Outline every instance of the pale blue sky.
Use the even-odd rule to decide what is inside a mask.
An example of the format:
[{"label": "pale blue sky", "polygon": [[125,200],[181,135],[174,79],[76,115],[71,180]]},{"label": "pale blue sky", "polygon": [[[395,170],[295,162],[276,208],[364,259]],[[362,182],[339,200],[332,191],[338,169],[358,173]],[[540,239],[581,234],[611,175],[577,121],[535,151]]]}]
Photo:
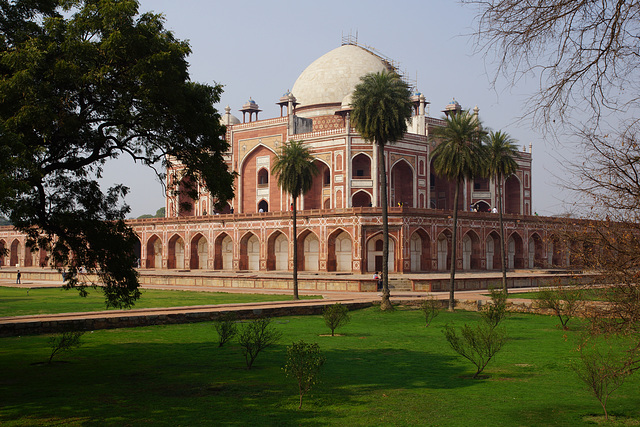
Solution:
[{"label": "pale blue sky", "polygon": [[[197,0],[142,0],[140,10],[162,13],[166,18],[166,27],[174,32],[177,38],[189,40],[193,52],[189,59],[192,80],[212,84],[216,82],[225,86],[219,108],[222,112],[227,104],[232,108],[232,113],[241,118],[238,108],[251,96],[262,108],[261,119],[279,116],[279,108],[275,103],[283,93],[292,87],[299,74],[314,60],[341,45],[342,35],[358,34],[358,42],[372,47],[400,64],[400,69],[417,82],[418,88],[430,102],[430,116],[441,117],[440,111],[454,98],[465,108],[479,107],[484,126],[509,132],[522,145],[533,144],[533,210],[543,215],[564,213],[561,191],[554,174],[562,174],[564,169],[555,158],[558,146],[544,141],[543,136],[531,128],[529,121],[517,122],[523,112],[526,95],[536,89],[536,80],[523,81],[514,89],[503,84],[496,92],[490,85],[491,65],[474,52],[473,39],[465,35],[472,33],[474,11],[451,0],[411,1],[372,1],[326,0],[322,2],[290,1],[254,1],[228,2]],[[163,192],[153,173],[127,160],[120,160],[106,170],[103,182],[122,182],[132,190],[126,200],[132,208],[131,217],[154,212],[164,205]]]}]

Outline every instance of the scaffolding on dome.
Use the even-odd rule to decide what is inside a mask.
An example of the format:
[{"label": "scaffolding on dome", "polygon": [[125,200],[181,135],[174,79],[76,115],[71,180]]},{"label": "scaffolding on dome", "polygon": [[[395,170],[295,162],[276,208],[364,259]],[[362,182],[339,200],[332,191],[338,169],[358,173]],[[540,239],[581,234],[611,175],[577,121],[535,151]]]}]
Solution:
[{"label": "scaffolding on dome", "polygon": [[412,91],[417,90],[417,78],[416,80],[409,78],[407,72],[400,69],[400,63],[383,54],[374,47],[358,43],[358,33],[356,30],[355,37],[350,31],[346,36],[343,32],[341,45],[352,45],[357,46],[365,50],[379,58],[394,70],[409,86]]}]

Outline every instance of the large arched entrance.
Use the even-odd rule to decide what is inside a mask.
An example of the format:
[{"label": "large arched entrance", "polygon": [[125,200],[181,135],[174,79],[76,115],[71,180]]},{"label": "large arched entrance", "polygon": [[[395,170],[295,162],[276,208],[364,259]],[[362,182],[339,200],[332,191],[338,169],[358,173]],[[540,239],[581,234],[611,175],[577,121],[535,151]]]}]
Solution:
[{"label": "large arched entrance", "polygon": [[233,242],[230,236],[225,233],[222,233],[217,236],[214,242],[214,269],[229,271],[233,270]]},{"label": "large arched entrance", "polygon": [[319,271],[319,250],[320,246],[318,237],[312,232],[308,230],[304,230],[298,237],[298,254],[303,256],[298,258],[298,266],[300,270],[307,271]]},{"label": "large arched entrance", "polygon": [[485,245],[486,265],[486,270],[501,270],[502,266],[501,262],[502,250],[501,250],[499,234],[496,231],[492,231],[487,237]]},{"label": "large arched entrance", "polygon": [[511,269],[518,268],[524,268],[523,245],[522,239],[519,234],[514,232],[509,237],[507,241],[507,268]]},{"label": "large arched entrance", "polygon": [[147,249],[146,268],[162,268],[162,242],[158,236],[154,235],[148,239],[147,244]]},{"label": "large arched entrance", "polygon": [[409,207],[414,207],[413,190],[414,190],[413,181],[413,170],[409,164],[404,160],[400,160],[392,167],[390,176],[391,182],[390,188],[392,193],[390,198],[391,206],[403,205]]},{"label": "large arched entrance", "polygon": [[431,247],[429,235],[422,229],[418,229],[411,235],[410,244],[411,271],[414,272],[427,271],[431,270],[431,260],[430,247]]},{"label": "large arched entrance", "polygon": [[[379,271],[383,271],[383,237],[381,233],[371,237],[367,243],[367,271],[372,272]],[[389,235],[388,265],[388,272],[395,272],[395,240]]]},{"label": "large arched entrance", "polygon": [[352,271],[351,261],[352,263],[352,240],[349,234],[345,230],[338,229],[329,236],[328,243],[328,248],[327,271]]},{"label": "large arched entrance", "polygon": [[208,268],[208,243],[206,238],[201,234],[199,233],[193,237],[191,241],[190,269],[204,269]]},{"label": "large arched entrance", "polygon": [[185,244],[183,239],[178,235],[174,235],[169,241],[168,248],[168,252],[167,265],[169,269],[185,269]]},{"label": "large arched entrance", "polygon": [[451,243],[452,235],[449,230],[445,230],[438,236],[437,245],[437,267],[439,271],[442,271],[450,269],[451,257]]},{"label": "large arched entrance", "polygon": [[304,194],[304,209],[323,209],[326,200],[330,201],[330,191],[325,198],[323,190],[330,187],[330,171],[328,166],[323,162],[319,160],[315,160],[314,163],[318,172],[318,174],[313,177],[312,185],[309,191]]},{"label": "large arched entrance", "polygon": [[256,271],[260,270],[260,242],[257,236],[252,233],[248,233],[240,240],[240,270],[249,270]]},{"label": "large arched entrance", "polygon": [[481,254],[480,246],[480,242],[479,238],[475,232],[469,230],[463,237],[463,270],[479,269],[480,265],[480,252]]},{"label": "large arched entrance", "polygon": [[268,253],[267,258],[267,270],[271,270],[288,271],[288,239],[281,231],[277,231],[270,235],[267,241],[267,249]]}]

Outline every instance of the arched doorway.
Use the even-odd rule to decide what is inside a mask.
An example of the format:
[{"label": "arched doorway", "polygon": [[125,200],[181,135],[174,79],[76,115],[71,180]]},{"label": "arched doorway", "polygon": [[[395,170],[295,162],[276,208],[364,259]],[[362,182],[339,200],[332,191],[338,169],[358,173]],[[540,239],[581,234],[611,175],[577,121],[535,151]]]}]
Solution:
[{"label": "arched doorway", "polygon": [[[304,194],[304,209],[322,209],[324,205],[323,188],[330,188],[330,168],[322,161],[318,160],[314,160],[314,164],[317,168],[318,174],[313,177],[311,189]],[[328,197],[327,200],[331,200]]]},{"label": "arched doorway", "polygon": [[221,269],[224,270],[229,271],[233,270],[233,242],[230,236],[225,235],[221,242]]},{"label": "arched doorway", "polygon": [[[367,246],[367,270],[370,272],[379,271],[383,271],[383,238],[382,234],[378,234],[369,239]],[[395,272],[395,240],[389,235],[388,264],[388,272]]]},{"label": "arched doorway", "polygon": [[371,200],[371,195],[367,192],[363,190],[359,191],[357,191],[352,197],[352,207],[368,207],[372,205]]},{"label": "arched doorway", "polygon": [[19,266],[19,262],[21,254],[21,247],[20,242],[16,239],[12,241],[10,252],[10,266]]},{"label": "arched doorway", "polygon": [[252,233],[248,233],[240,240],[240,253],[239,266],[240,270],[249,270],[256,271],[260,270],[260,242],[257,236]]},{"label": "arched doorway", "polygon": [[519,179],[515,175],[511,175],[505,182],[504,189],[504,197],[505,201],[504,208],[504,212],[508,214],[521,214],[521,193],[520,188],[521,188]]},{"label": "arched doorway", "polygon": [[179,184],[178,205],[178,216],[191,216],[195,215],[195,211],[194,200],[191,195],[192,194],[197,191],[197,186],[190,177],[187,176],[180,180]]},{"label": "arched doorway", "polygon": [[529,239],[528,252],[528,260],[529,268],[543,268],[544,264],[543,245],[542,240],[538,234],[534,233]]},{"label": "arched doorway", "polygon": [[450,257],[451,249],[451,242],[452,236],[450,230],[445,230],[438,236],[437,245],[437,265],[439,271],[444,271],[450,269],[451,255]]},{"label": "arched doorway", "polygon": [[319,238],[312,232],[306,230],[298,236],[298,242],[299,245],[298,250],[298,254],[302,254],[302,259],[298,259],[299,266],[302,266],[301,270],[308,271],[319,271]]},{"label": "arched doorway", "polygon": [[170,269],[185,269],[185,247],[184,240],[178,235],[174,235],[169,241],[168,250],[167,267]]},{"label": "arched doorway", "polygon": [[430,239],[428,234],[422,229],[418,229],[411,235],[410,244],[411,272],[427,271],[431,270]]},{"label": "arched doorway", "polygon": [[201,234],[199,233],[191,239],[191,246],[190,269],[204,269],[208,268],[208,243],[206,238]]},{"label": "arched doorway", "polygon": [[399,204],[409,207],[414,207],[413,191],[414,187],[413,182],[414,178],[413,174],[413,170],[406,160],[400,160],[392,167],[390,176],[391,182],[390,189],[391,187],[392,192],[390,200],[392,206],[396,206]]},{"label": "arched doorway", "polygon": [[499,234],[495,231],[492,231],[487,237],[485,245],[486,259],[486,270],[501,270],[501,254],[502,250],[501,250]]},{"label": "arched doorway", "polygon": [[463,270],[478,269],[480,264],[479,253],[480,255],[480,242],[478,237],[476,233],[472,231],[468,231],[463,237]]},{"label": "arched doorway", "polygon": [[371,158],[363,153],[360,153],[353,157],[352,162],[352,179],[371,179]]},{"label": "arched doorway", "polygon": [[147,242],[147,251],[146,268],[162,268],[162,242],[158,236],[154,235],[149,238]]},{"label": "arched doorway", "polygon": [[265,200],[261,200],[258,204],[258,211],[259,213],[268,212],[268,207],[269,209],[268,202]]},{"label": "arched doorway", "polygon": [[513,233],[507,240],[507,268],[511,269],[524,267],[523,248],[523,244],[522,239],[517,233]]},{"label": "arched doorway", "polygon": [[288,239],[282,232],[276,231],[267,239],[267,270],[271,270],[288,271]]},{"label": "arched doorway", "polygon": [[328,248],[327,271],[352,271],[352,243],[351,236],[343,230],[339,229],[333,232],[329,237],[328,242]]}]

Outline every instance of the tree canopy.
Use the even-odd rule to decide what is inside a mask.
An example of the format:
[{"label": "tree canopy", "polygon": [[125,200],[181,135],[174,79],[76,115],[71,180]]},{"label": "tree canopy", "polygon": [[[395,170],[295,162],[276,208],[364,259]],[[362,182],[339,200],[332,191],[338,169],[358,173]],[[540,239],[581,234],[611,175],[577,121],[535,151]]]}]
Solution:
[{"label": "tree canopy", "polygon": [[[120,184],[103,192],[97,182],[106,161],[124,154],[147,166],[184,164],[184,175],[200,178],[220,205],[233,196],[233,176],[224,162],[223,153],[228,149],[214,104],[219,101],[222,87],[196,83],[189,81],[187,57],[191,51],[188,44],[165,29],[162,15],[147,13],[139,14],[136,0],[54,0],[34,2],[25,0],[0,1],[0,215],[6,216],[18,230],[28,233],[31,247],[50,251],[53,263],[69,271],[67,285],[85,290],[75,274],[80,266],[99,273],[108,306],[127,307],[139,296],[133,249],[137,238],[123,220],[130,209],[122,200],[128,189]],[[155,171],[162,179],[163,171]]]}]

